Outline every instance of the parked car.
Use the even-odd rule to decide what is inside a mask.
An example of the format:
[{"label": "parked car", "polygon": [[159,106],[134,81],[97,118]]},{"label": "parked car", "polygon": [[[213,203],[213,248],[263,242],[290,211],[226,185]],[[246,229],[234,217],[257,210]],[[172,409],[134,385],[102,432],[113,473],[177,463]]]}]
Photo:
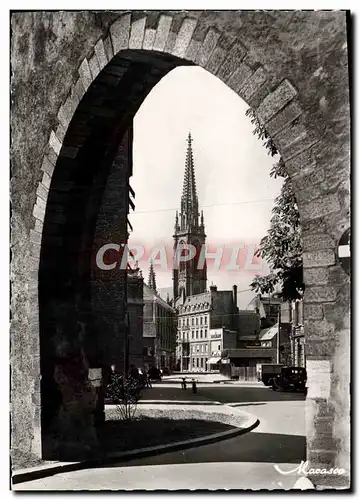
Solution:
[{"label": "parked car", "polygon": [[306,384],[307,378],[306,368],[296,367],[283,367],[280,374],[276,375],[272,380],[272,389],[275,391],[288,391],[308,393],[307,392]]},{"label": "parked car", "polygon": [[261,376],[259,373],[262,382],[267,386],[271,386],[272,384],[272,379],[281,373],[281,369],[282,369],[284,365],[280,364],[262,364],[261,367],[261,371],[260,369]]}]

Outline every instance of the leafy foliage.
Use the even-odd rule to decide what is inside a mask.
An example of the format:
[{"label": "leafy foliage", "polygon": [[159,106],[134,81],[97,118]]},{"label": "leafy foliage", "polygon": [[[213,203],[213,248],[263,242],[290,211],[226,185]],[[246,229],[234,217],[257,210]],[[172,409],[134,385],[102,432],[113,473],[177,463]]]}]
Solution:
[{"label": "leafy foliage", "polygon": [[[286,171],[284,162],[281,157],[273,166],[269,175],[274,178],[280,177],[284,179],[280,194],[276,197],[269,229],[266,236],[262,239],[256,255],[266,260],[272,269],[271,273],[266,276],[255,276],[250,286],[256,293],[269,294],[273,293],[277,284],[282,286],[281,294],[284,299],[289,301],[301,298],[304,290],[302,259],[302,248],[300,222],[298,207],[292,188],[291,181]],[[253,132],[263,143],[271,157],[277,156],[278,152],[276,146],[264,127],[256,117],[254,111],[250,108],[246,112],[255,128]]]},{"label": "leafy foliage", "polygon": [[114,373],[111,377],[111,381],[107,388],[107,392],[108,396],[116,406],[118,412],[121,420],[132,420],[134,419],[138,402],[141,397],[141,388],[137,379],[131,377],[125,378],[121,375]]}]

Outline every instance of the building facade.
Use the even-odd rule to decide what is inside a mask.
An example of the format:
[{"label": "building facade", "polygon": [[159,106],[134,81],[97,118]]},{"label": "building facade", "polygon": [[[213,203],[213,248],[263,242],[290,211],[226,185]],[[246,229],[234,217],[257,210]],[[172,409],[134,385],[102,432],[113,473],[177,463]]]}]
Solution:
[{"label": "building facade", "polygon": [[281,298],[279,293],[274,293],[274,294],[266,296],[259,294],[253,298],[247,306],[247,310],[252,310],[258,312],[260,316],[261,322],[261,329],[265,328],[269,328],[278,322],[278,318],[280,307],[283,302]]},{"label": "building facade", "polygon": [[177,349],[176,353],[177,367],[180,371],[209,371],[211,365],[207,362],[216,355],[220,359],[222,350],[226,348],[235,347],[236,343],[237,329],[233,327],[237,323],[236,285],[232,291],[218,291],[216,286],[211,286],[209,291],[196,295],[186,297],[182,304],[178,304],[177,311]]},{"label": "building facade", "polygon": [[292,315],[290,340],[291,344],[291,352],[292,364],[293,366],[304,367],[306,366],[305,348],[304,323],[304,308],[303,299],[298,301],[294,301],[291,305]]},{"label": "building facade", "polygon": [[129,366],[133,365],[139,368],[143,368],[144,364],[143,353],[143,310],[144,306],[143,293],[143,277],[140,269],[136,267],[135,269],[128,269],[127,272],[127,346],[126,348],[128,352]]},{"label": "building facade", "polygon": [[143,352],[144,366],[147,370],[151,366],[155,366],[160,369],[172,371],[175,366],[176,328],[176,315],[175,311],[170,304],[162,299],[157,293],[156,288],[155,274],[151,263],[148,284],[143,283],[144,307],[143,340]]}]

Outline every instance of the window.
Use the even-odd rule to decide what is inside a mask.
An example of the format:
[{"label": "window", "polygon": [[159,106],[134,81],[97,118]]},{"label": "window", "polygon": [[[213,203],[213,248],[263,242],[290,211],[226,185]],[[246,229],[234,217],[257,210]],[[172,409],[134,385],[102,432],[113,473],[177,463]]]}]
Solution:
[{"label": "window", "polygon": [[209,345],[205,344],[205,352],[208,352],[208,346]]},{"label": "window", "polygon": [[203,338],[203,331],[201,328],[200,333],[200,338]]},{"label": "window", "polygon": [[196,352],[200,352],[200,346],[198,345],[196,345]]},{"label": "window", "polygon": [[193,358],[192,361],[192,366],[195,367],[195,358]]},{"label": "window", "polygon": [[199,337],[199,332],[200,331],[196,330],[196,339],[200,338]]},{"label": "window", "polygon": [[198,325],[198,317],[196,317],[196,325]]},{"label": "window", "polygon": [[199,365],[199,358],[196,358],[196,366],[198,369]]},{"label": "window", "polygon": [[200,358],[200,364],[201,368],[203,368],[203,364],[204,360],[203,358]]},{"label": "window", "polygon": [[205,321],[205,325],[207,325],[207,317],[206,315],[204,319]]},{"label": "window", "polygon": [[192,331],[191,334],[191,338],[194,339],[194,331]]},{"label": "window", "polygon": [[189,318],[187,318],[186,323],[187,326],[189,326]]},{"label": "window", "polygon": [[192,327],[194,324],[194,318],[192,318]]},{"label": "window", "polygon": [[203,317],[200,317],[200,325],[204,324],[203,323]]},{"label": "window", "polygon": [[221,350],[221,346],[222,345],[218,344],[218,350]]},{"label": "window", "polygon": [[205,329],[204,332],[204,337],[207,338],[207,329]]},{"label": "window", "polygon": [[204,352],[204,346],[202,343],[201,348],[201,352]]}]

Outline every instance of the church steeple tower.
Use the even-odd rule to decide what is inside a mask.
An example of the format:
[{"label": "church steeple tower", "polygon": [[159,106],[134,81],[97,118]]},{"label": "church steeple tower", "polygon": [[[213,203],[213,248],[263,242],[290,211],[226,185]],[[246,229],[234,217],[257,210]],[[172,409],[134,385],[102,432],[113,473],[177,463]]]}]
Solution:
[{"label": "church steeple tower", "polygon": [[174,299],[182,295],[188,296],[204,292],[206,289],[206,261],[202,269],[197,269],[197,263],[202,247],[205,243],[206,236],[205,231],[203,214],[202,212],[200,222],[199,203],[196,188],[194,159],[192,145],[193,140],[190,131],[187,140],[187,146],[183,187],[180,205],[180,213],[176,212],[175,223],[174,244],[174,255],[181,243],[196,246],[196,257],[190,261],[183,263],[179,268],[173,270],[173,277]]},{"label": "church steeple tower", "polygon": [[148,282],[148,286],[155,292],[157,292],[156,287],[156,277],[154,269],[152,259],[150,263]]},{"label": "church steeple tower", "polygon": [[181,228],[187,228],[198,227],[199,209],[198,199],[196,189],[196,188],[193,153],[192,148],[192,139],[190,131],[187,140],[188,143],[186,157],[185,169],[183,185],[183,191],[181,199],[181,212],[182,216],[181,223]]}]

